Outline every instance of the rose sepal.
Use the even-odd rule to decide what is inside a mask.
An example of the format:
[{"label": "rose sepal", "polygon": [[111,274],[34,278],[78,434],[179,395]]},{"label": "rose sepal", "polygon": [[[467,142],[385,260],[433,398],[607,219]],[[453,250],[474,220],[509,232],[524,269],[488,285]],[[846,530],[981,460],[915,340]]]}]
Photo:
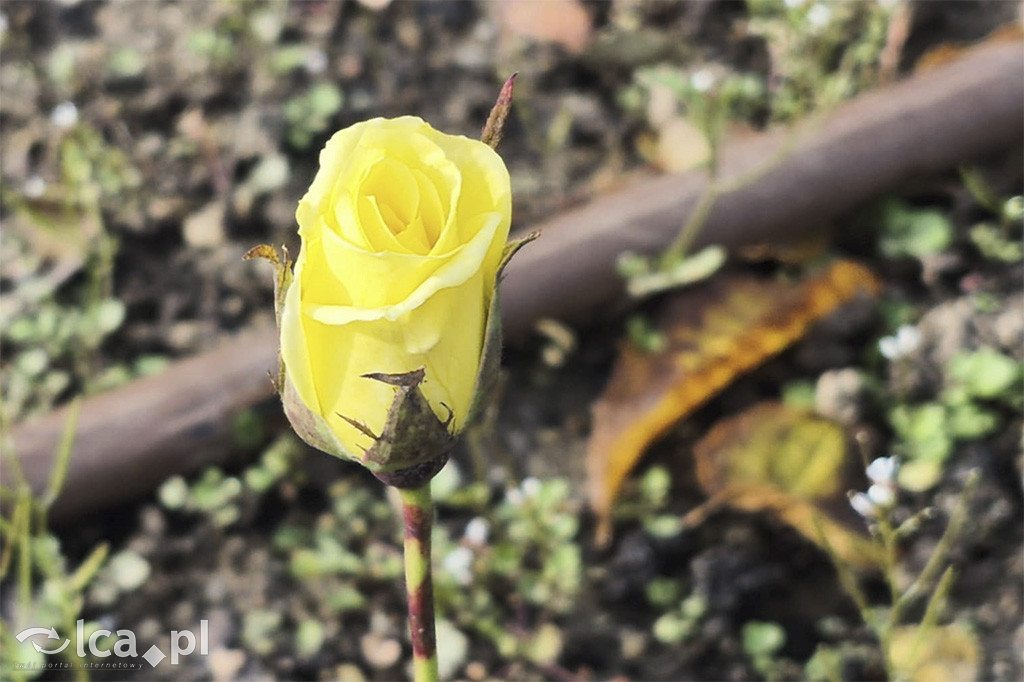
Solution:
[{"label": "rose sepal", "polygon": [[331,455],[365,465],[362,457],[358,454],[350,452],[341,444],[324,418],[310,409],[299,396],[286,372],[282,369],[280,396],[286,417],[298,436],[311,447]]},{"label": "rose sepal", "polygon": [[533,232],[522,238],[510,240],[504,247],[497,271],[494,290],[489,307],[483,347],[473,395],[465,424],[471,425],[479,422],[487,408],[493,400],[500,375],[501,355],[503,342],[501,321],[500,284],[504,269],[513,256],[524,246],[538,237],[540,232]]},{"label": "rose sepal", "polygon": [[425,368],[420,368],[410,372],[396,374],[374,373],[362,375],[366,378],[386,383],[396,388],[395,396],[389,408],[381,434],[375,434],[363,424],[343,415],[339,416],[374,440],[374,444],[363,453],[359,461],[385,484],[404,489],[414,489],[426,484],[447,462],[456,438],[449,428],[453,417],[450,409],[447,417],[443,422],[437,417],[420,388],[425,376]]}]

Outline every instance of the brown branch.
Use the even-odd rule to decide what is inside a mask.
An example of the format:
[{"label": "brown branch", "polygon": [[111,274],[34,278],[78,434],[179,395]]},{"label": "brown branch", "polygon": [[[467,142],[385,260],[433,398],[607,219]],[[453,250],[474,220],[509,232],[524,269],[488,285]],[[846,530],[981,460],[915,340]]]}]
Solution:
[{"label": "brown branch", "polygon": [[[718,176],[724,183],[758,168],[795,134],[794,150],[750,183],[717,198],[694,248],[717,241],[728,246],[776,240],[815,228],[872,196],[915,177],[935,173],[999,149],[1019,149],[1024,131],[1024,55],[1019,40],[988,43],[969,50],[953,62],[859,97],[794,132],[778,131],[724,146]],[[83,403],[65,489],[52,512],[57,520],[143,494],[168,476],[222,460],[232,439],[232,416],[273,394],[267,370],[276,367],[276,333],[267,329],[228,340],[217,350],[176,363],[171,369]],[[503,287],[504,321],[509,339],[524,339],[537,319],[550,316],[576,322],[591,319],[623,293],[623,283],[613,267],[620,252],[656,253],[670,244],[707,188],[707,176],[694,172],[653,178],[534,227],[544,234],[509,263]],[[43,490],[68,412],[62,410],[15,427],[13,440],[27,477],[36,490]]]}]

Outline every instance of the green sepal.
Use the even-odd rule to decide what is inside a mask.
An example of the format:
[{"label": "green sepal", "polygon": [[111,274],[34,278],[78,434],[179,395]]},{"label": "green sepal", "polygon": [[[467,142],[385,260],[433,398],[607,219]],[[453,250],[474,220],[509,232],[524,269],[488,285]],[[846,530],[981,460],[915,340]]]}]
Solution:
[{"label": "green sepal", "polygon": [[311,447],[331,455],[366,465],[363,458],[347,451],[343,445],[339,442],[333,431],[324,418],[310,409],[298,394],[291,380],[283,373],[281,397],[286,416],[297,435]]},{"label": "green sepal", "polygon": [[496,280],[500,281],[504,270],[508,263],[524,246],[540,237],[540,231],[534,231],[522,238],[510,240],[504,247],[497,272]]},{"label": "green sepal", "polygon": [[500,298],[500,291],[496,288],[490,303],[481,357],[473,394],[468,412],[463,426],[468,426],[478,423],[492,400],[500,375],[502,347],[502,332]]},{"label": "green sepal", "polygon": [[362,423],[338,414],[343,419],[373,439],[375,444],[359,454],[351,453],[341,444],[324,418],[310,409],[298,395],[293,383],[285,376],[281,398],[285,413],[296,434],[310,446],[325,453],[360,464],[386,484],[401,488],[417,488],[429,481],[446,463],[454,442],[454,437],[449,431],[451,416],[444,422],[437,418],[419,387],[426,372],[422,368],[411,372],[400,374],[368,374],[363,376],[398,387],[380,435],[374,434]]},{"label": "green sepal", "polygon": [[417,488],[427,483],[447,462],[456,438],[449,430],[452,420],[451,409],[444,423],[437,417],[420,388],[425,376],[424,367],[410,372],[397,374],[372,373],[362,376],[397,387],[380,436],[372,433],[363,425],[342,415],[345,420],[376,441],[365,453],[361,462],[386,484],[401,488]]},{"label": "green sepal", "polygon": [[464,423],[467,426],[477,423],[482,417],[493,397],[500,375],[502,340],[501,309],[500,302],[500,282],[504,269],[513,256],[524,246],[538,237],[540,232],[534,232],[521,239],[513,240],[505,245],[497,272],[494,290],[487,315],[487,322],[479,367],[473,395],[467,417]]}]

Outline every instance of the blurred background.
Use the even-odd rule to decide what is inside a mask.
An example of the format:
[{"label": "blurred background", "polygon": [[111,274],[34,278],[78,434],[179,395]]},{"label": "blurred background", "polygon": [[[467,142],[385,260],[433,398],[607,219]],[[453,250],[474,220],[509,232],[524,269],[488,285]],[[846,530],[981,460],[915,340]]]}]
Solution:
[{"label": "blurred background", "polygon": [[[910,77],[926,54],[938,64],[1000,29],[1020,33],[1018,2],[598,1],[575,0],[126,2],[5,0],[0,6],[0,420],[3,431],[3,677],[13,679],[81,678],[86,671],[13,671],[13,660],[58,660],[11,639],[29,626],[56,626],[60,632],[131,629],[141,654],[176,631],[209,625],[209,653],[135,670],[94,671],[93,679],[397,679],[405,676],[410,654],[404,619],[400,534],[383,490],[366,472],[309,450],[290,434],[265,378],[274,363],[271,268],[241,256],[257,243],[298,247],[294,210],[316,171],[318,151],[333,131],[374,116],[419,115],[441,131],[477,137],[504,79],[518,71],[514,103],[499,151],[512,173],[514,233],[660,175],[714,169],[721,146],[829,112],[864,92]],[[986,513],[960,561],[970,566],[949,610],[966,628],[942,632],[971,676],[1016,680],[1022,644],[1019,409],[1020,313],[1019,139],[1011,135],[1003,151],[960,173],[955,163],[838,219],[840,237],[741,259],[744,273],[799,282],[806,265],[849,256],[868,262],[885,293],[874,312],[849,313],[746,378],[687,418],[625,484],[610,546],[593,543],[592,411],[624,343],[659,352],[658,295],[572,326],[551,318],[524,324],[506,355],[506,388],[485,425],[469,434],[439,481],[438,584],[442,670],[451,679],[824,679],[833,668],[851,679],[880,679],[886,670],[825,552],[764,504],[683,529],[678,520],[714,492],[693,474],[692,446],[711,426],[769,396],[823,412],[866,439],[872,458],[893,445],[924,462],[906,516],[929,505],[951,511],[968,467],[981,466]],[[74,398],[144,394],[163,410],[125,426],[110,399],[90,415],[105,415],[107,440],[73,440]],[[895,334],[945,304],[964,331],[940,357],[889,366],[919,347]],[[132,460],[133,433],[170,437],[157,464]],[[202,367],[174,374],[175,361],[202,357],[237,339],[253,339]],[[973,421],[938,444],[926,440],[966,403]],[[994,383],[952,399],[944,391],[972,373],[992,371]],[[250,378],[225,380],[215,371],[251,348]],[[76,469],[76,447],[97,442],[94,469]],[[950,371],[951,356],[987,348],[1004,360],[972,356]],[[919,569],[929,554],[913,544],[906,560]],[[927,526],[923,546],[934,548],[944,525]],[[65,507],[53,506],[69,458]],[[886,592],[877,576],[866,588],[875,600]],[[39,494],[29,502],[22,467]],[[799,310],[803,294],[779,290]]]}]

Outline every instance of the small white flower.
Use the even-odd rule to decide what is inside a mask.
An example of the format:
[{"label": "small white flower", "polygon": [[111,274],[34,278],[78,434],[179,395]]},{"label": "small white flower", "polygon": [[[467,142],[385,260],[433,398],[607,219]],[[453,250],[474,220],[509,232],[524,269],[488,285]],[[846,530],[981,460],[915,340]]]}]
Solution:
[{"label": "small white flower", "polygon": [[867,496],[874,505],[879,508],[891,508],[894,504],[896,500],[896,496],[894,488],[889,485],[883,485],[875,484],[870,486],[867,492]]},{"label": "small white flower", "polygon": [[531,499],[536,497],[539,493],[541,489],[541,481],[535,477],[530,476],[523,479],[521,483],[520,488],[525,498]]},{"label": "small white flower", "polygon": [[463,546],[456,548],[446,555],[442,561],[442,565],[445,571],[450,575],[461,585],[468,585],[472,580],[472,565],[474,557],[472,550]]},{"label": "small white flower", "polygon": [[817,3],[808,10],[806,17],[809,23],[816,28],[822,28],[828,24],[832,14],[832,9],[823,3]]},{"label": "small white flower", "polygon": [[57,105],[51,113],[51,123],[58,128],[64,130],[72,128],[78,121],[78,110],[74,103],[66,101]]},{"label": "small white flower", "polygon": [[807,2],[807,0],[784,0],[785,6],[790,9],[795,9],[801,6]]},{"label": "small white flower", "polygon": [[899,460],[894,456],[877,458],[870,463],[866,469],[866,473],[868,477],[873,483],[883,485],[892,485],[899,467]]},{"label": "small white flower", "polygon": [[877,508],[868,495],[862,492],[857,492],[849,494],[849,500],[851,505],[856,512],[862,516],[869,519],[874,519],[877,515]]},{"label": "small white flower", "polygon": [[692,74],[690,79],[692,87],[699,92],[706,92],[712,88],[715,83],[715,78],[710,69],[702,68]]},{"label": "small white flower", "polygon": [[882,355],[891,361],[895,361],[911,354],[921,345],[921,332],[916,327],[909,325],[904,325],[899,328],[894,336],[887,336],[879,339],[879,349]]},{"label": "small white flower", "polygon": [[483,517],[474,517],[466,526],[463,537],[466,542],[473,546],[480,546],[485,544],[487,540],[489,529],[488,522]]}]

